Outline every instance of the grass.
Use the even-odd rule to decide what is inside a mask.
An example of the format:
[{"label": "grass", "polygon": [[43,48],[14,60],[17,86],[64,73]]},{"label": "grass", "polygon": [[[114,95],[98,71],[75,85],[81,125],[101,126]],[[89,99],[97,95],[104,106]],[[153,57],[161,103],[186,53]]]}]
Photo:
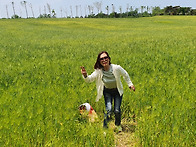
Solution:
[{"label": "grass", "polygon": [[[104,106],[104,99],[95,104],[96,90],[95,83],[88,84],[83,81],[80,71],[80,66],[84,64],[89,74],[93,71],[93,67],[98,53],[103,50],[107,50],[112,57],[112,63],[119,64],[127,70],[136,88],[136,93],[130,92],[125,82],[123,82],[124,88],[124,95],[122,105],[122,117],[128,120],[132,121],[132,114],[136,115],[137,126],[135,130],[135,135],[138,139],[138,145],[147,146],[195,146],[195,140],[195,60],[196,20],[194,16],[162,16],[158,17],[131,19],[30,19],[8,20],[0,20],[0,98],[0,145],[3,146],[74,146],[114,146],[114,132],[109,129],[106,136],[103,135],[102,121]],[[97,112],[100,118],[99,122],[94,124],[90,124],[78,114],[77,107],[84,102],[89,102]]]}]

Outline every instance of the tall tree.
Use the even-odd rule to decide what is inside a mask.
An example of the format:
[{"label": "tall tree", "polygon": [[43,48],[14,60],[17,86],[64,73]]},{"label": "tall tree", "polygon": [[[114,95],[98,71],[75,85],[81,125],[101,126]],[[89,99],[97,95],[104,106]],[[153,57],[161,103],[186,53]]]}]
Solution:
[{"label": "tall tree", "polygon": [[28,17],[28,13],[26,3],[27,5],[27,1],[23,1],[22,0],[21,5],[25,7],[26,13],[27,19]]},{"label": "tall tree", "polygon": [[157,7],[153,7],[152,10],[152,14],[153,16],[158,15],[163,15],[164,14],[164,10],[162,9],[158,6]]},{"label": "tall tree", "polygon": [[46,6],[44,4],[44,14],[46,14]]},{"label": "tall tree", "polygon": [[41,17],[41,7],[39,7],[39,12]]},{"label": "tall tree", "polygon": [[119,6],[120,16],[121,18],[122,16],[122,6]]},{"label": "tall tree", "polygon": [[92,16],[94,13],[94,8],[95,7],[91,6],[91,10],[92,14],[91,12]]},{"label": "tall tree", "polygon": [[89,13],[89,15],[92,15],[93,13],[94,7],[90,5],[88,5]]},{"label": "tall tree", "polygon": [[130,9],[130,11],[133,11],[133,6],[131,6]]},{"label": "tall tree", "polygon": [[174,13],[173,7],[172,6],[168,6],[164,8],[166,16],[167,15],[173,15]]},{"label": "tall tree", "polygon": [[98,13],[100,13],[101,9],[101,7],[102,3],[100,2],[95,2],[94,4],[97,9]]},{"label": "tall tree", "polygon": [[48,11],[50,15],[51,17],[51,13],[52,13],[50,4],[47,3],[47,4]]},{"label": "tall tree", "polygon": [[145,6],[141,6],[141,13],[143,13],[144,7]]},{"label": "tall tree", "polygon": [[89,5],[88,4],[89,14],[89,15],[93,15],[93,11],[94,7]]},{"label": "tall tree", "polygon": [[82,8],[80,4],[79,8],[80,6],[80,16],[82,17],[83,16],[82,12]]},{"label": "tall tree", "polygon": [[147,5],[147,11],[149,14],[150,9]]},{"label": "tall tree", "polygon": [[78,17],[78,6],[76,4],[76,17]]},{"label": "tall tree", "polygon": [[72,6],[70,6],[71,15],[71,19],[73,17]]},{"label": "tall tree", "polygon": [[29,5],[31,9],[33,17],[34,18],[35,17],[34,14],[33,8],[31,2]]},{"label": "tall tree", "polygon": [[52,18],[56,18],[56,13],[54,9],[52,11]]},{"label": "tall tree", "polygon": [[14,13],[14,17],[16,15],[15,12],[14,2],[12,2],[13,11]]},{"label": "tall tree", "polygon": [[68,17],[67,12],[67,8],[64,9],[65,14],[65,18],[67,18]]},{"label": "tall tree", "polygon": [[112,5],[112,12],[113,14],[115,12],[115,8],[113,3]]},{"label": "tall tree", "polygon": [[6,6],[7,18],[9,18],[8,8],[7,4]]},{"label": "tall tree", "polygon": [[85,17],[87,17],[87,6],[84,7],[85,11]]},{"label": "tall tree", "polygon": [[109,6],[106,6],[107,14],[108,16],[109,14]]},{"label": "tall tree", "polygon": [[63,16],[62,11],[63,13],[63,8],[61,6],[60,10],[61,14],[61,19]]},{"label": "tall tree", "polygon": [[126,12],[127,14],[127,18],[128,16],[129,4],[127,4]]},{"label": "tall tree", "polygon": [[88,5],[89,15],[91,14],[91,7],[92,6]]}]

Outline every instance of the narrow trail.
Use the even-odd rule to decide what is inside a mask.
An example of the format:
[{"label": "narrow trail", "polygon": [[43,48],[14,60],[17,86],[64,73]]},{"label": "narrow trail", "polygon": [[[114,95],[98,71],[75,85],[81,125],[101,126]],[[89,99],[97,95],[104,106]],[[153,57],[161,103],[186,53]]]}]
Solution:
[{"label": "narrow trail", "polygon": [[136,143],[134,136],[134,133],[126,133],[122,132],[120,133],[115,135],[115,139],[116,143],[115,141],[116,147],[133,147],[137,144]]},{"label": "narrow trail", "polygon": [[[118,147],[132,147],[136,146],[137,140],[135,136],[135,129],[137,124],[134,122],[129,122],[124,119],[122,119],[122,123],[121,124],[122,128],[122,132],[116,133],[115,134],[115,146]],[[110,128],[115,129],[115,126],[113,122],[110,123]]]}]

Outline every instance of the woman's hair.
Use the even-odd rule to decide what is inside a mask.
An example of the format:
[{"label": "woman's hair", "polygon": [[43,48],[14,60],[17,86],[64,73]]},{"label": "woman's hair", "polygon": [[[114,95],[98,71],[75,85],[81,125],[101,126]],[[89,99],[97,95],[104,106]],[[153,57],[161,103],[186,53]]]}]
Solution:
[{"label": "woman's hair", "polygon": [[111,59],[108,53],[109,52],[103,51],[98,54],[96,62],[94,66],[94,69],[100,69],[104,67],[100,64],[100,57],[103,53],[107,54],[107,55],[109,59],[109,64],[111,64]]}]

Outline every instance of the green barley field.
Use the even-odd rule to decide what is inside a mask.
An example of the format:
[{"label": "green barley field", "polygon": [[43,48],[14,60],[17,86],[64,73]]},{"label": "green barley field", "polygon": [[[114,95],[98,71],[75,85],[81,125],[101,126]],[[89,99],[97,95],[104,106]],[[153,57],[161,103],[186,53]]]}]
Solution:
[{"label": "green barley field", "polygon": [[[196,59],[196,16],[157,16],[159,17],[124,19],[24,19],[12,20],[0,19],[0,146],[63,146],[108,147],[115,146],[115,132],[111,129],[104,130],[102,125],[104,106],[104,99],[102,98],[99,102],[95,103],[96,93],[96,87],[95,83],[85,83],[81,75],[80,66],[84,66],[89,74],[94,71],[93,67],[99,52],[105,50],[109,52],[112,63],[121,65],[129,74],[133,83],[136,88],[136,92],[131,92],[123,80],[124,92],[122,104],[122,119],[132,123],[133,119],[132,117],[135,113],[137,123],[133,133],[136,139],[135,146],[154,147],[160,146],[167,147],[173,146],[180,147],[195,146],[196,126],[196,97],[195,93],[196,89],[196,75],[195,71]],[[90,103],[97,113],[99,118],[97,122],[93,123],[89,123],[85,118],[81,117],[78,111],[78,106],[86,102]]]}]

